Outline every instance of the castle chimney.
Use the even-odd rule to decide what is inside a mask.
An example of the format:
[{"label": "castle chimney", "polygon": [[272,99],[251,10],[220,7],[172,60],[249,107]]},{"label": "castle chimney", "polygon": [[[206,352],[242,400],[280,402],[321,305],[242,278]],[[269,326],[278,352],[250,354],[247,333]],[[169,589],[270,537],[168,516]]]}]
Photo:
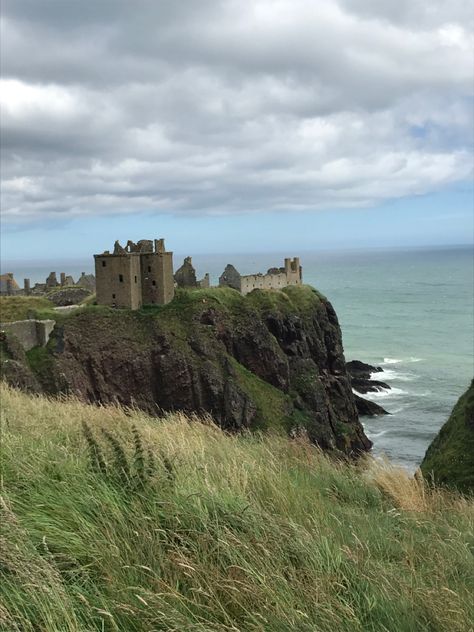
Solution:
[{"label": "castle chimney", "polygon": [[6,292],[9,296],[13,294],[13,274],[9,273],[7,273],[8,276],[6,282]]},{"label": "castle chimney", "polygon": [[66,281],[66,276],[65,272],[61,272],[60,275],[60,282],[61,286],[64,286]]},{"label": "castle chimney", "polygon": [[24,281],[24,292],[26,296],[29,296],[31,292],[30,284],[30,280],[29,278],[25,278]]},{"label": "castle chimney", "polygon": [[165,248],[164,239],[155,239],[154,241],[155,249],[155,253],[162,254],[165,252]]}]

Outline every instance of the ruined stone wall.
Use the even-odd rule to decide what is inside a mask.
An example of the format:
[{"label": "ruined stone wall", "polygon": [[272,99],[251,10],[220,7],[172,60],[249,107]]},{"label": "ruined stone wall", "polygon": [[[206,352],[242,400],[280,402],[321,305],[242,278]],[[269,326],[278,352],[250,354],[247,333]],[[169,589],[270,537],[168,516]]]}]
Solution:
[{"label": "ruined stone wall", "polygon": [[196,276],[196,272],[192,264],[192,258],[187,256],[184,260],[183,265],[178,269],[174,275],[174,279],[176,283],[179,288],[194,288],[198,287],[198,282]]},{"label": "ruined stone wall", "polygon": [[9,323],[5,323],[0,325],[1,330],[11,333],[16,336],[23,348],[27,351],[38,346],[45,346],[53,329],[55,324],[55,320],[32,320],[17,321]]},{"label": "ruined stone wall", "polygon": [[142,304],[142,281],[140,265],[140,255],[134,253],[123,255],[113,255],[109,254],[95,255],[96,296],[99,304],[132,309],[138,309]]},{"label": "ruined stone wall", "polygon": [[219,278],[219,286],[226,286],[241,291],[241,280],[242,278],[240,274],[232,264],[228,264],[222,274]]},{"label": "ruined stone wall", "polygon": [[219,279],[219,285],[231,287],[238,290],[244,295],[255,289],[269,290],[270,289],[282,289],[289,285],[297,285],[302,283],[302,267],[301,269],[299,258],[295,257],[293,260],[289,258],[285,259],[284,267],[278,268],[270,268],[266,274],[240,275],[233,265],[228,264]]},{"label": "ruined stone wall", "polygon": [[255,289],[282,289],[288,285],[289,285],[286,274],[283,272],[276,274],[265,274],[246,275],[241,277],[241,290],[242,294],[246,294]]},{"label": "ruined stone wall", "polygon": [[204,289],[210,288],[210,277],[209,273],[206,273],[202,280],[197,281],[197,284],[199,288]]}]

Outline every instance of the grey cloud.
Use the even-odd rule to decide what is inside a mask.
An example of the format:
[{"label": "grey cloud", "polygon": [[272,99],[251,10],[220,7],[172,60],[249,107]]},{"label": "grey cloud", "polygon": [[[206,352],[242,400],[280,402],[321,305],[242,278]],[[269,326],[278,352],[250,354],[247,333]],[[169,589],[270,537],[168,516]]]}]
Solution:
[{"label": "grey cloud", "polygon": [[295,0],[240,2],[230,0],[197,2],[96,0],[77,3],[47,0],[8,0],[3,4],[2,73],[4,81],[2,119],[3,130],[2,193],[5,220],[14,222],[69,215],[149,211],[183,213],[222,213],[366,206],[391,198],[424,193],[464,178],[471,174],[472,110],[472,54],[467,3],[456,0],[447,12],[445,2],[376,2],[369,0]]}]

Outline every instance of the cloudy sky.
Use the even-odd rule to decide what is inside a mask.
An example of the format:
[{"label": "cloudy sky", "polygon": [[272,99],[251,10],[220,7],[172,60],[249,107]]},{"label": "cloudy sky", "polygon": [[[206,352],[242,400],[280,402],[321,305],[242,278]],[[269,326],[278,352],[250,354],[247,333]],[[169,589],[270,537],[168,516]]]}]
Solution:
[{"label": "cloudy sky", "polygon": [[166,236],[176,251],[215,252],[264,249],[338,247],[469,242],[472,238],[473,54],[473,14],[471,0],[66,0],[2,0],[1,62],[3,255],[6,259],[47,254],[78,256],[109,247],[115,239]]}]

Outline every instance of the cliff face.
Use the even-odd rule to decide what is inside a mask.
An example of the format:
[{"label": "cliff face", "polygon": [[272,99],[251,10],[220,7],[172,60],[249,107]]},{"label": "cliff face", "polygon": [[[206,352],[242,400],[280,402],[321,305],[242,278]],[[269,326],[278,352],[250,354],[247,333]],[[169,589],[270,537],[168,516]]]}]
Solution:
[{"label": "cliff face", "polygon": [[345,367],[340,330],[335,312],[327,300],[310,287],[290,287],[280,292],[256,291],[244,297],[230,288],[188,291],[181,291],[171,304],[134,312],[91,307],[67,317],[57,325],[46,350],[29,359],[43,388],[50,393],[71,392],[90,402],[132,404],[155,415],[164,410],[207,412],[225,429],[273,428],[295,434],[303,432],[324,449],[335,449],[351,454],[369,449],[371,444],[359,422],[349,379]]},{"label": "cliff face", "polygon": [[436,483],[454,487],[465,493],[474,493],[474,379],[469,388],[458,401],[448,420],[430,445],[421,464],[421,470],[426,478],[433,479]]}]

